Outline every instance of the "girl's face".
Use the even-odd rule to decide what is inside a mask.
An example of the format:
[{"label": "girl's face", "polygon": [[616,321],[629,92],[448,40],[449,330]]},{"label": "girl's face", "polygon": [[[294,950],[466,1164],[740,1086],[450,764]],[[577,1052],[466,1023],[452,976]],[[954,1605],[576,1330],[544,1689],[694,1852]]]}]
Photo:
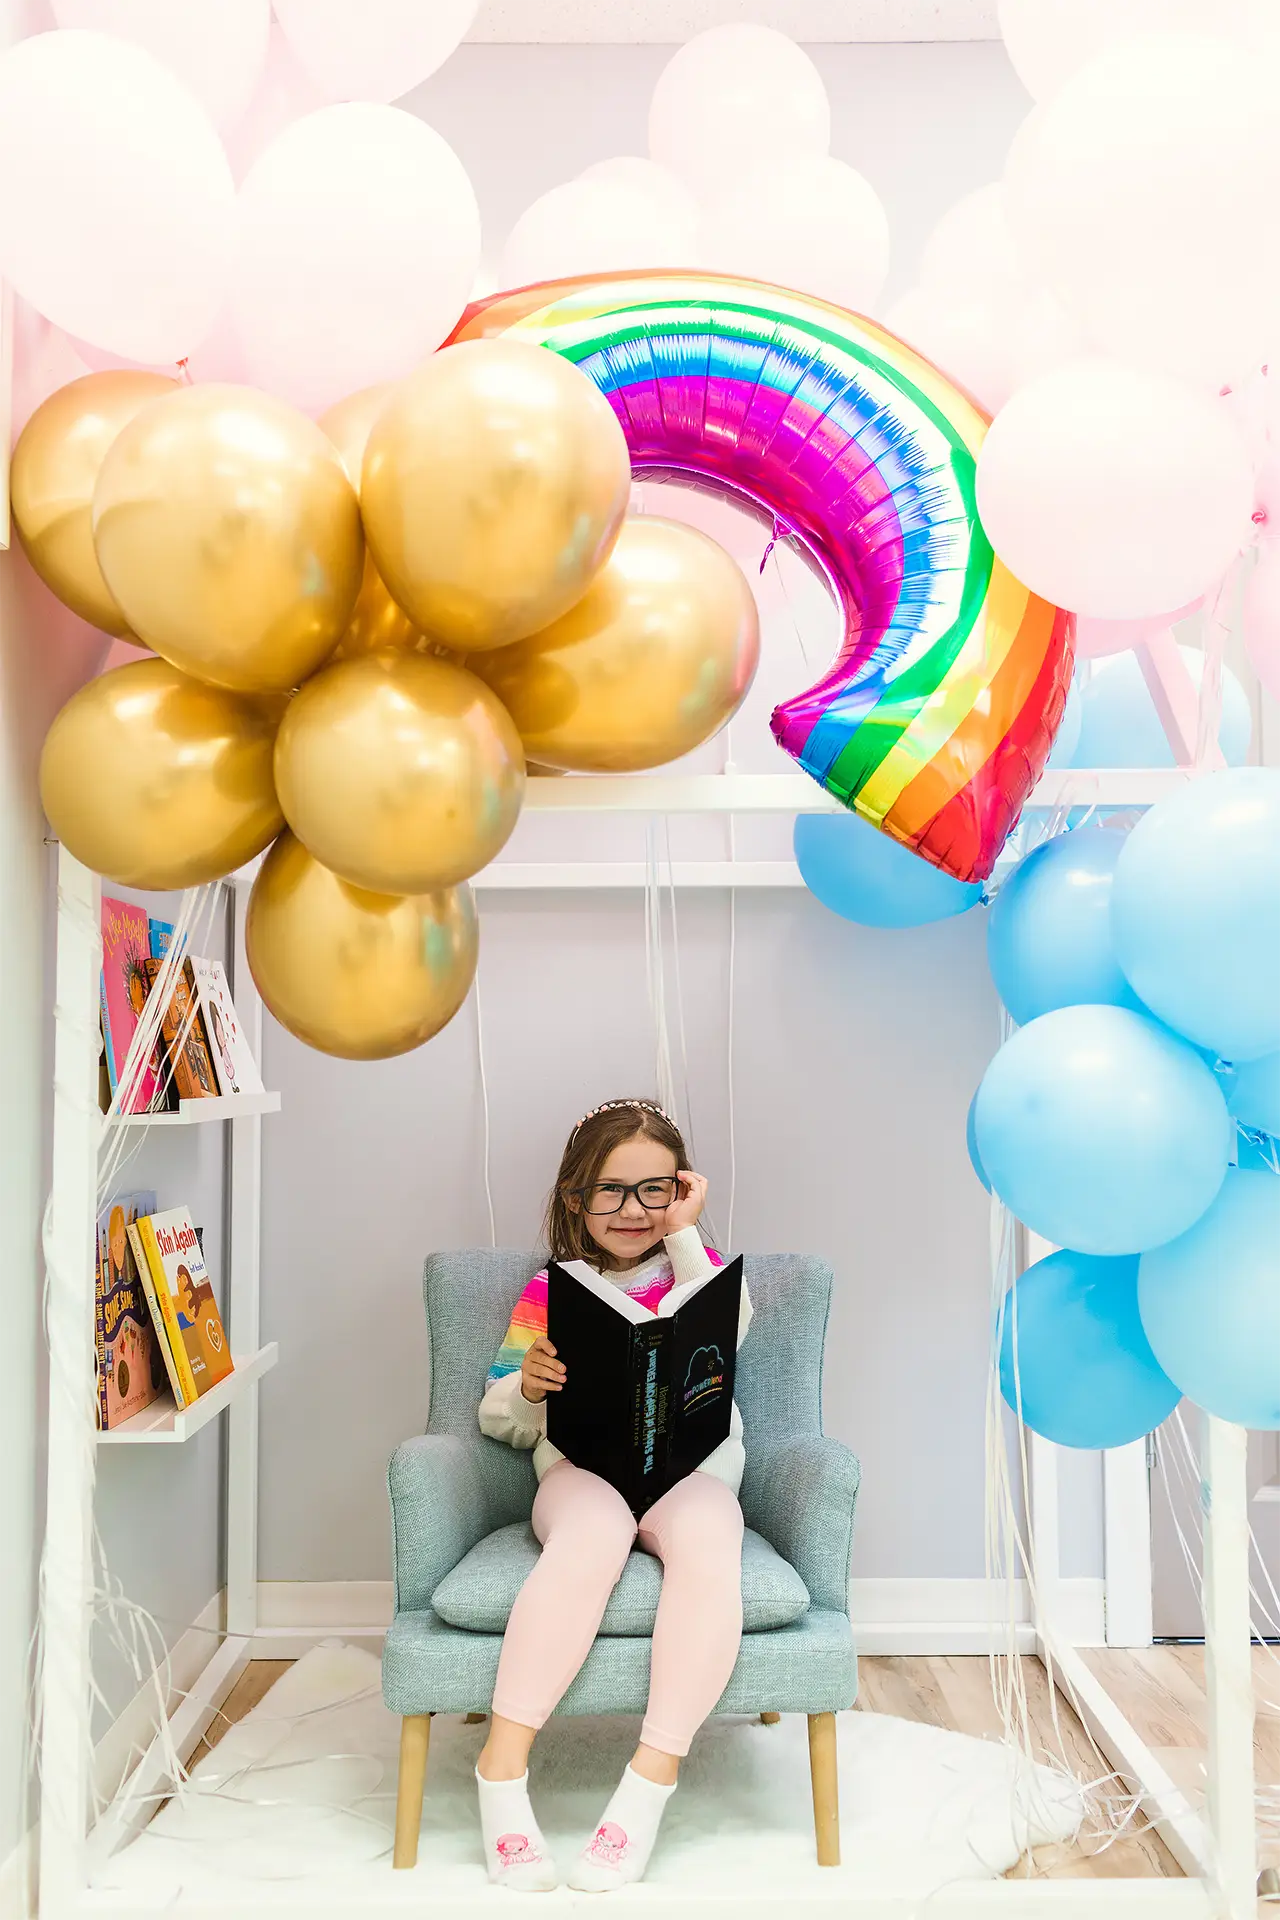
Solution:
[{"label": "girl's face", "polygon": [[[634,1266],[661,1237],[665,1210],[645,1210],[635,1193],[629,1193],[618,1213],[585,1213],[588,1232],[616,1270]],[[606,1158],[597,1177],[596,1186],[615,1182],[629,1187],[647,1180],[670,1179],[677,1170],[676,1156],[670,1149],[640,1135],[620,1144]],[[576,1209],[585,1203],[576,1197],[569,1203]]]}]

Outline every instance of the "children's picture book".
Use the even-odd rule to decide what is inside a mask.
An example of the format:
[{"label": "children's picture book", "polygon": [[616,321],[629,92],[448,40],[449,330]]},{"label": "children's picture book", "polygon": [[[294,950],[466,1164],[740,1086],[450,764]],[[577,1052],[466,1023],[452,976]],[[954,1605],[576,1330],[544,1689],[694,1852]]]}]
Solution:
[{"label": "children's picture book", "polygon": [[672,1290],[655,1314],[594,1272],[585,1262],[550,1263],[548,1270],[548,1336],[566,1370],[565,1387],[547,1397],[547,1438],[579,1467],[598,1474],[615,1486],[638,1516],[706,1458],[730,1433],[742,1275],[741,1255],[701,1280]]},{"label": "children's picture book", "polygon": [[180,1405],[190,1405],[234,1370],[231,1356],[198,1236],[186,1207],[140,1216],[134,1230],[148,1267],[180,1385]]},{"label": "children's picture book", "polygon": [[95,1299],[95,1356],[98,1391],[98,1426],[110,1431],[148,1406],[166,1387],[166,1370],[127,1230],[138,1214],[152,1211],[156,1204],[155,1192],[135,1192],[118,1195],[98,1216]]},{"label": "children's picture book", "polygon": [[172,944],[175,929],[173,925],[151,916],[149,920],[149,956],[158,960],[164,958]]},{"label": "children's picture book", "polygon": [[[101,900],[102,962],[101,1003],[105,1053],[111,1096],[115,1098],[132,1038],[146,1002],[148,987],[145,962],[150,956],[150,925],[146,910],[104,895]],[[123,1111],[144,1112],[162,1104],[158,1059],[152,1055]]]},{"label": "children's picture book", "polygon": [[[195,995],[191,963],[188,959],[175,974],[169,1002],[162,1020],[162,1033],[172,1077],[180,1100],[217,1096],[219,1088],[209,1051],[204,1024]],[[154,986],[162,964],[160,958],[150,957],[145,964],[149,987]]]},{"label": "children's picture book", "polygon": [[198,1000],[220,1089],[224,1095],[263,1091],[263,1082],[235,1012],[224,967],[220,962],[194,957],[191,961]]}]

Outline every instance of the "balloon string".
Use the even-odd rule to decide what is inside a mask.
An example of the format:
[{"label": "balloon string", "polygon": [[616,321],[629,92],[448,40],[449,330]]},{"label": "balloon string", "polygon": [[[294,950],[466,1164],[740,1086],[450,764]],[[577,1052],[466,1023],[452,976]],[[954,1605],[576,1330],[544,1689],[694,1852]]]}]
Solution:
[{"label": "balloon string", "polygon": [[795,529],[785,520],[775,514],[773,520],[772,531],[763,553],[759,567],[759,573],[763,574],[768,561],[780,539],[790,538]]}]

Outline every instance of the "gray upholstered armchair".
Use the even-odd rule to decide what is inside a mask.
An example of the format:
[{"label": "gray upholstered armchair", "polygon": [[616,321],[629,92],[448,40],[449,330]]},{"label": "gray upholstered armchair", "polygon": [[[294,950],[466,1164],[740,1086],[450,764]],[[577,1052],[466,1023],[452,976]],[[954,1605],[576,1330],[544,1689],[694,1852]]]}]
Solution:
[{"label": "gray upholstered armchair", "polygon": [[[384,1699],[402,1723],[394,1863],[403,1868],[416,1862],[431,1715],[438,1712],[483,1716],[490,1708],[502,1636],[512,1603],[539,1550],[528,1521],[536,1485],[530,1456],[480,1435],[476,1410],[514,1302],[541,1260],[531,1253],[501,1250],[435,1254],[426,1261],[423,1285],[432,1365],[428,1431],[400,1445],[389,1464],[396,1602],[382,1663]],[[822,1361],[831,1271],[815,1258],[774,1255],[744,1259],[755,1318],[738,1356],[736,1395],[745,1424],[747,1465],[741,1496],[747,1529],[743,1557],[744,1634],[739,1657],[716,1711],[776,1720],[783,1711],[807,1714],[818,1860],[834,1866],[840,1860],[834,1712],[853,1706],[858,1681],[848,1603],[850,1554],[860,1471],[854,1455],[821,1432]],[[613,1592],[595,1644],[557,1711],[570,1714],[643,1714],[647,1695],[651,1634],[662,1574],[658,1562],[636,1549]]]}]

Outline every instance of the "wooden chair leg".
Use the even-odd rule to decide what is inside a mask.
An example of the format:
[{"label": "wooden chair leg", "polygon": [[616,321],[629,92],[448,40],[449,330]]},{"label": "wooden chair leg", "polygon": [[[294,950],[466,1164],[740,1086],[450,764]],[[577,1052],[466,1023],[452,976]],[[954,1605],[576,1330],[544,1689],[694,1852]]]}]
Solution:
[{"label": "wooden chair leg", "polygon": [[464,1725],[471,1725],[482,1724],[487,1718],[486,1714],[478,1712],[469,1712],[464,1717]]},{"label": "wooden chair leg", "polygon": [[401,1731],[393,1862],[395,1869],[408,1869],[416,1865],[423,1802],[431,1720],[430,1713],[403,1716]]},{"label": "wooden chair leg", "polygon": [[771,1725],[779,1723],[781,1716],[779,1712],[762,1711],[760,1714],[760,1720],[762,1724]]},{"label": "wooden chair leg", "polygon": [[808,1729],[817,1859],[819,1866],[839,1866],[840,1852],[836,1720],[833,1712],[808,1715]]}]

